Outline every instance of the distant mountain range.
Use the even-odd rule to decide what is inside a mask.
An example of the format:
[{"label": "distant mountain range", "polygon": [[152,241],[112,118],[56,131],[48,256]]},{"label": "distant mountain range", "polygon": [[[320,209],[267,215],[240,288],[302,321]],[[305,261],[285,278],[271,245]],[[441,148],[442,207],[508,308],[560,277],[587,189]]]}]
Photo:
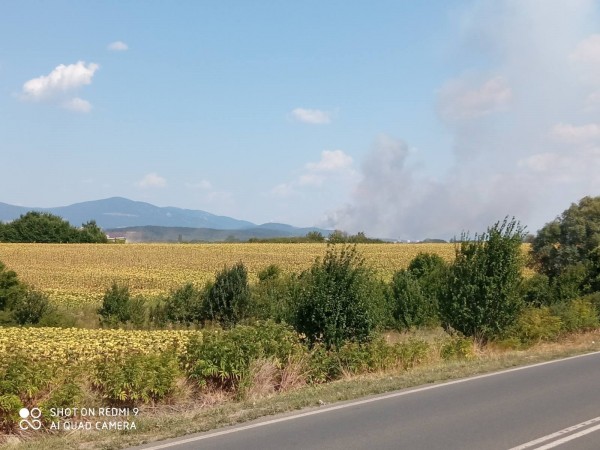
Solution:
[{"label": "distant mountain range", "polygon": [[94,219],[97,224],[111,235],[123,235],[131,241],[219,241],[231,239],[244,241],[253,237],[262,238],[303,236],[312,231],[317,231],[326,236],[332,231],[318,228],[300,228],[285,224],[269,223],[258,225],[248,221],[240,220],[225,216],[218,216],[202,210],[194,210],[171,207],[159,207],[145,202],[135,201],[120,197],[78,203],[67,206],[49,208],[25,207],[12,205],[0,202],[0,221],[9,222],[30,211],[38,211],[52,213],[68,221],[75,227]]}]

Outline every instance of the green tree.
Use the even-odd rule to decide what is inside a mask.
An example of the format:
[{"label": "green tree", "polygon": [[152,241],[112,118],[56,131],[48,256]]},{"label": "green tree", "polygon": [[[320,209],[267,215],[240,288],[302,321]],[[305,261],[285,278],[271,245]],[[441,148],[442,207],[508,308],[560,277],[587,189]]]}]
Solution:
[{"label": "green tree", "polygon": [[486,340],[502,335],[517,318],[522,304],[519,289],[522,279],[523,258],[521,252],[521,245],[524,229],[514,220],[505,219],[488,228],[487,232],[471,241],[465,233],[456,249],[456,258],[449,270],[448,283],[441,296],[440,311],[445,325],[453,328],[468,336],[476,336]]},{"label": "green tree", "polygon": [[132,319],[132,301],[128,285],[121,285],[117,282],[113,282],[110,288],[106,290],[103,297],[102,306],[99,308],[98,313],[101,317],[101,323],[106,326],[115,326],[126,323]]},{"label": "green tree", "polygon": [[578,289],[579,293],[586,293],[600,290],[600,197],[584,197],[577,204],[573,204],[552,222],[546,224],[537,234],[533,241],[531,253],[538,271],[548,276],[552,283],[567,271],[573,271],[572,267],[581,264],[585,269],[586,273],[582,280]]},{"label": "green tree", "polygon": [[0,227],[0,241],[9,242],[65,243],[92,242],[107,242],[106,236],[93,220],[83,224],[81,230],[72,226],[60,217],[49,213],[34,211],[30,211],[10,223],[4,224]]},{"label": "green tree", "polygon": [[240,262],[230,268],[225,268],[217,274],[215,281],[209,288],[205,304],[206,317],[210,320],[218,322],[225,327],[230,327],[236,324],[245,316],[248,305],[250,301],[250,291],[248,283],[247,270],[243,263]]},{"label": "green tree", "polygon": [[81,226],[79,242],[86,243],[106,243],[108,240],[106,235],[102,229],[98,226],[94,220],[91,220]]},{"label": "green tree", "polygon": [[439,298],[445,285],[447,276],[447,264],[439,255],[428,253],[419,253],[410,263],[406,270],[401,270],[395,273],[392,282],[392,291],[394,302],[394,318],[402,328],[406,328],[439,325]]},{"label": "green tree", "polygon": [[18,300],[24,296],[26,291],[25,287],[18,278],[17,273],[9,269],[0,260],[0,311],[11,308]]},{"label": "green tree", "polygon": [[38,291],[30,290],[19,299],[13,307],[12,314],[15,322],[20,325],[33,325],[39,323],[42,318],[52,311],[52,308],[48,296]]},{"label": "green tree", "polygon": [[306,237],[309,242],[325,242],[325,238],[320,231],[311,231],[306,234]]},{"label": "green tree", "polygon": [[386,313],[386,302],[382,286],[374,278],[371,270],[365,265],[364,260],[358,253],[355,246],[344,246],[338,251],[335,246],[329,246],[325,256],[322,260],[317,259],[309,271],[303,273],[299,281],[300,287],[296,293],[297,308],[294,321],[296,329],[305,335],[310,343],[323,342],[327,348],[339,347],[347,340],[362,342],[369,340],[372,334],[385,319]]},{"label": "green tree", "polygon": [[202,319],[203,297],[203,293],[190,282],[180,288],[172,292],[167,299],[164,307],[165,311],[166,319],[171,322],[184,324],[199,323]]},{"label": "green tree", "polygon": [[328,239],[328,243],[335,244],[346,243],[348,237],[347,233],[344,232],[340,230],[335,230],[329,235]]}]

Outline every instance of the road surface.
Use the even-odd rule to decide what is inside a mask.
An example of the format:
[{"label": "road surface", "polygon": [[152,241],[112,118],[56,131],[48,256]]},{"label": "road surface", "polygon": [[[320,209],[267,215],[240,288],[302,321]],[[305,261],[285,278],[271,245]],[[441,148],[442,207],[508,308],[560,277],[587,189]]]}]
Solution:
[{"label": "road surface", "polygon": [[600,352],[437,384],[424,386],[280,416],[274,416],[241,425],[167,441],[163,441],[135,448],[149,450],[181,450],[204,449],[237,450],[326,449],[336,450],[371,449],[417,449],[538,450],[553,448],[583,450],[600,450]]}]

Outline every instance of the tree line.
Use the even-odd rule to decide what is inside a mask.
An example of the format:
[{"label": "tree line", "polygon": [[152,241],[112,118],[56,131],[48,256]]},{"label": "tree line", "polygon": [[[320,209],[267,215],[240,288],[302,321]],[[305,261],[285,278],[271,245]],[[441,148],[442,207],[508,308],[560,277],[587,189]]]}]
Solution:
[{"label": "tree line", "polygon": [[15,243],[107,243],[107,237],[103,230],[98,226],[94,220],[90,220],[78,228],[73,226],[67,221],[58,216],[44,212],[30,211],[13,221],[6,223],[0,222],[0,242]]}]

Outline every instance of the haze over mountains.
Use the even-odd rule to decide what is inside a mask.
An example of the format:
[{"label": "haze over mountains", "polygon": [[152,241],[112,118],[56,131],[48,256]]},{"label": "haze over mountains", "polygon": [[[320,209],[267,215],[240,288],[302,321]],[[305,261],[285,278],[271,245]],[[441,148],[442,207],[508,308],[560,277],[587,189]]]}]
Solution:
[{"label": "haze over mountains", "polygon": [[105,199],[78,203],[67,206],[44,208],[16,206],[0,202],[0,221],[6,222],[11,221],[32,210],[51,213],[61,217],[76,226],[94,219],[98,225],[106,231],[127,236],[129,240],[153,241],[188,240],[224,240],[229,237],[241,240],[246,240],[252,237],[264,238],[302,236],[311,231],[320,231],[326,236],[331,231],[317,228],[300,228],[285,224],[269,223],[258,225],[251,222],[212,214],[206,211],[185,209],[173,207],[159,207],[145,202],[135,201],[120,197],[114,197]]}]

